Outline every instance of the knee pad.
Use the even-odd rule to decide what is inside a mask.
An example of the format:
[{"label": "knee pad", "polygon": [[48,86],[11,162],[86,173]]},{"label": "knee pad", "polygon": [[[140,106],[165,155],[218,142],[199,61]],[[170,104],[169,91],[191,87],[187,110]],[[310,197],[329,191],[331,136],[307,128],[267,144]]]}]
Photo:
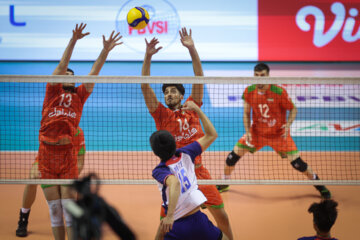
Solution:
[{"label": "knee pad", "polygon": [[51,226],[53,227],[57,227],[64,226],[63,219],[63,212],[60,198],[56,200],[54,200],[48,201],[49,210],[50,212]]},{"label": "knee pad", "polygon": [[227,157],[226,162],[227,166],[233,166],[239,161],[240,157],[241,156],[237,155],[233,150]]},{"label": "knee pad", "polygon": [[61,199],[61,203],[63,211],[63,214],[66,224],[67,227],[71,227],[72,225],[72,215],[67,211],[66,206],[69,202],[73,202],[75,200],[73,199]]},{"label": "knee pad", "polygon": [[298,158],[292,161],[291,164],[295,169],[301,172],[305,172],[307,170],[307,166],[308,166],[306,162],[304,162],[299,156]]}]

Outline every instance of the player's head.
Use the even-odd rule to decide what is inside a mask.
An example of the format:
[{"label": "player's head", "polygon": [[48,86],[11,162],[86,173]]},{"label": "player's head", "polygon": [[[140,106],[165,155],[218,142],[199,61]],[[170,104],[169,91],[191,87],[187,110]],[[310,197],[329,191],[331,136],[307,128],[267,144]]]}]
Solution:
[{"label": "player's head", "polygon": [[[270,69],[268,65],[264,63],[258,63],[254,68],[254,76],[257,77],[268,77],[270,72]],[[266,84],[257,84],[257,88],[261,90],[266,90],[268,85]]]},{"label": "player's head", "polygon": [[335,222],[337,217],[337,209],[338,203],[332,200],[325,200],[319,203],[314,203],[309,207],[308,212],[313,214],[313,218],[314,226],[315,230],[319,233],[328,233]]},{"label": "player's head", "polygon": [[162,89],[164,96],[166,105],[171,109],[177,109],[181,107],[181,102],[183,98],[185,93],[185,89],[183,85],[181,84],[163,84]]},{"label": "player's head", "polygon": [[161,160],[163,162],[165,162],[171,158],[175,153],[176,149],[176,145],[174,137],[167,131],[165,130],[161,130],[153,133],[150,137],[150,144],[153,151]]},{"label": "player's head", "polygon": [[[74,92],[75,90],[75,83],[62,83],[62,86],[64,90],[70,92]],[[74,75],[74,71],[72,69],[68,68],[67,67],[66,75]]]},{"label": "player's head", "polygon": [[72,69],[68,68],[67,67],[66,75],[74,75],[74,71]]}]

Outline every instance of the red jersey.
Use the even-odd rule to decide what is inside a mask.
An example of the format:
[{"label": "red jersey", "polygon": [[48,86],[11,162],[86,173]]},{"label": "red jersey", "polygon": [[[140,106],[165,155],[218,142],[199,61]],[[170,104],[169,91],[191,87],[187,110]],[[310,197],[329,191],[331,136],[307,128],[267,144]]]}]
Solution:
[{"label": "red jersey", "polygon": [[90,95],[83,84],[76,88],[73,93],[63,91],[62,84],[50,85],[49,82],[46,86],[46,92],[43,105],[41,125],[39,133],[39,140],[49,142],[55,143],[63,138],[67,138],[72,141],[73,137],[77,132],[77,128],[81,118],[83,107],[87,99]]},{"label": "red jersey", "polygon": [[[183,147],[195,141],[204,135],[200,122],[198,115],[193,111],[184,110],[178,109],[173,111],[165,106],[159,102],[157,109],[151,114],[154,119],[156,126],[157,130],[166,130],[170,132],[174,136],[176,143],[177,148]],[[194,101],[191,96],[185,101]],[[201,104],[195,103],[201,108]]]},{"label": "red jersey", "polygon": [[252,110],[252,126],[254,133],[265,137],[278,136],[284,134],[284,128],[280,128],[286,123],[286,115],[287,111],[293,109],[294,105],[288,95],[285,89],[279,86],[275,85],[270,85],[269,89],[264,93],[258,92],[256,85],[251,85],[244,90],[243,99],[251,106]]}]

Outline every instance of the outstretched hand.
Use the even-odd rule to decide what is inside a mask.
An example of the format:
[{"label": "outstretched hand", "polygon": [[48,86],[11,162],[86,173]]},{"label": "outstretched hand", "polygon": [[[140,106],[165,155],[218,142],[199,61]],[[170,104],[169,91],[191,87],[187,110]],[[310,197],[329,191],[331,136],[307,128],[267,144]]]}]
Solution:
[{"label": "outstretched hand", "polygon": [[80,39],[81,39],[86,36],[90,34],[89,32],[84,33],[82,32],[85,28],[87,24],[85,24],[81,23],[79,27],[77,23],[76,26],[74,30],[73,31],[73,38],[77,40]]},{"label": "outstretched hand", "polygon": [[180,40],[183,45],[184,46],[188,48],[193,47],[194,47],[194,42],[192,38],[192,32],[190,28],[189,33],[189,35],[186,28],[184,26],[179,32],[180,36]]},{"label": "outstretched hand", "polygon": [[103,45],[105,50],[110,51],[111,51],[115,46],[120,45],[124,42],[119,42],[119,41],[122,37],[118,31],[118,33],[114,35],[115,31],[113,31],[110,36],[108,40],[106,40],[104,34],[103,37]]},{"label": "outstretched hand", "polygon": [[161,49],[163,48],[161,46],[157,48],[156,49],[156,45],[160,42],[159,41],[158,39],[154,37],[149,43],[145,37],[146,47],[146,54],[151,56],[155,54]]}]

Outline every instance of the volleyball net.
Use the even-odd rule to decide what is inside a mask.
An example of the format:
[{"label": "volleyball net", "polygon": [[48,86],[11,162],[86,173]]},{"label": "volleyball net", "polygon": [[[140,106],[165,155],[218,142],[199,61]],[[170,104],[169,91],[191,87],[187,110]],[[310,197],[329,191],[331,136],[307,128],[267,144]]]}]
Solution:
[{"label": "volleyball net", "polygon": [[[291,127],[290,132],[301,157],[319,176],[321,180],[315,183],[348,185],[360,184],[360,78],[331,78],[235,77],[122,77],[100,76],[36,76],[0,75],[0,183],[57,184],[69,183],[71,180],[45,179],[38,179],[36,158],[39,147],[39,132],[46,87],[46,83],[76,82],[77,86],[83,83],[96,83],[93,92],[84,105],[80,125],[85,137],[85,147],[77,153],[85,158],[80,177],[95,172],[102,180],[102,184],[153,184],[151,173],[160,160],[151,151],[149,137],[157,129],[154,120],[147,107],[141,88],[141,84],[149,84],[154,91],[159,102],[166,106],[161,86],[165,83],[184,84],[185,92],[183,103],[191,96],[193,84],[203,84],[204,91],[202,109],[212,122],[217,130],[218,138],[202,155],[202,163],[210,172],[212,180],[198,181],[202,184],[312,184],[316,181],[310,181],[301,173],[293,168],[288,159],[283,158],[270,147],[266,146],[252,154],[248,153],[238,161],[230,180],[223,180],[225,160],[239,140],[245,133],[243,118],[244,107],[243,94],[245,89],[255,84],[275,84],[284,88],[297,108],[297,116]],[[262,116],[260,120],[269,129],[277,125],[277,121],[271,118],[271,110],[277,102],[277,95],[281,95],[281,88],[274,88],[264,104],[253,105],[258,107]],[[191,123],[179,119],[161,119],[179,128],[178,140],[191,138],[194,133]],[[265,146],[276,138],[271,136]]]}]

